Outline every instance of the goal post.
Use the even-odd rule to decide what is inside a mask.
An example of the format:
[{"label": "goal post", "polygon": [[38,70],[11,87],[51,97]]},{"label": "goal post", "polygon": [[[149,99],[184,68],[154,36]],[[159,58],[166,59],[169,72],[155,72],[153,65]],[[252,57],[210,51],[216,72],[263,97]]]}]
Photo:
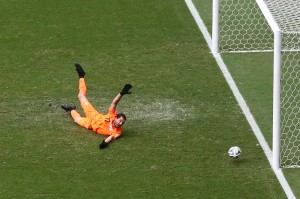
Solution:
[{"label": "goal post", "polygon": [[220,0],[213,0],[213,12],[212,21],[213,19],[212,26],[212,48],[211,46],[212,52],[213,54],[217,54],[219,50],[218,45],[219,47],[219,14],[220,4]]},{"label": "goal post", "polygon": [[272,165],[274,169],[279,169],[280,167],[280,134],[281,118],[280,113],[281,107],[280,102],[281,104],[281,98],[280,94],[281,90],[281,83],[280,85],[281,78],[281,49],[282,45],[281,43],[282,41],[281,34],[280,30],[276,30],[274,33],[274,54],[273,61],[274,59],[273,65],[274,63],[273,76],[273,146],[272,144],[273,160]]},{"label": "goal post", "polygon": [[273,130],[272,153],[273,157],[272,164],[273,169],[284,168],[291,168],[300,167],[300,1],[286,0],[213,0],[212,44],[211,48],[213,54],[231,52],[273,52]]},{"label": "goal post", "polygon": [[281,123],[280,118],[280,112],[281,108],[280,101],[281,83],[280,85],[281,77],[281,58],[282,42],[281,31],[278,25],[267,6],[263,0],[256,0],[256,4],[257,3],[265,18],[273,32],[274,36],[274,43],[273,66],[273,139],[272,146],[273,160],[272,165],[274,169],[276,169],[280,168],[280,127]]}]

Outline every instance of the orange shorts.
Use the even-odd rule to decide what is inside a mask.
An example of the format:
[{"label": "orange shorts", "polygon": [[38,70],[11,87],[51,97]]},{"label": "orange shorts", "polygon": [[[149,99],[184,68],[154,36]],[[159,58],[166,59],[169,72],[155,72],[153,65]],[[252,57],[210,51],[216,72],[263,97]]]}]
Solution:
[{"label": "orange shorts", "polygon": [[87,100],[83,102],[82,101],[81,105],[84,111],[86,117],[82,117],[78,122],[77,120],[77,124],[84,127],[88,129],[92,129],[92,123],[94,118],[97,117],[101,117],[102,114],[96,110],[88,100]]}]

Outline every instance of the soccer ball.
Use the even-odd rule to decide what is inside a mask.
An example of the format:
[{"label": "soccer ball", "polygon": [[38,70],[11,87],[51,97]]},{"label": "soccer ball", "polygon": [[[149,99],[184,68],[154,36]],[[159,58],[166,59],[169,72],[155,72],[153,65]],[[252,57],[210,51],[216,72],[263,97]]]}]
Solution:
[{"label": "soccer ball", "polygon": [[234,158],[239,158],[240,157],[242,153],[241,149],[237,146],[233,146],[235,147],[231,147],[228,151],[228,156]]}]

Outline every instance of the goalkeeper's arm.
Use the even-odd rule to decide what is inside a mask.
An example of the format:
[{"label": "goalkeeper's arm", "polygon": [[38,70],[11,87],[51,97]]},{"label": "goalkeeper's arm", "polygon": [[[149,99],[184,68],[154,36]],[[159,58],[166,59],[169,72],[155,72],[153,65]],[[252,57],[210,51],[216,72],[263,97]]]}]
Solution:
[{"label": "goalkeeper's arm", "polygon": [[102,142],[99,146],[100,149],[102,149],[106,148],[109,143],[113,140],[113,135],[112,135],[108,137],[104,140]]},{"label": "goalkeeper's arm", "polygon": [[110,106],[110,109],[112,109],[116,108],[117,105],[121,99],[123,95],[127,94],[131,94],[130,90],[132,87],[132,85],[130,84],[126,84],[121,91],[113,100]]}]

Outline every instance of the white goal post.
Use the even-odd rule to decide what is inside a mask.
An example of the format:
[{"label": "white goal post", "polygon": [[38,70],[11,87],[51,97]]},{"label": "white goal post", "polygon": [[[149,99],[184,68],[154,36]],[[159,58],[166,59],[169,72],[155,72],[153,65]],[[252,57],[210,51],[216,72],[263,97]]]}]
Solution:
[{"label": "white goal post", "polygon": [[300,167],[300,1],[290,0],[213,0],[212,49],[213,54],[228,52],[273,52],[273,66],[274,70],[273,79],[273,144],[272,148],[273,154],[273,168],[291,168]]}]

